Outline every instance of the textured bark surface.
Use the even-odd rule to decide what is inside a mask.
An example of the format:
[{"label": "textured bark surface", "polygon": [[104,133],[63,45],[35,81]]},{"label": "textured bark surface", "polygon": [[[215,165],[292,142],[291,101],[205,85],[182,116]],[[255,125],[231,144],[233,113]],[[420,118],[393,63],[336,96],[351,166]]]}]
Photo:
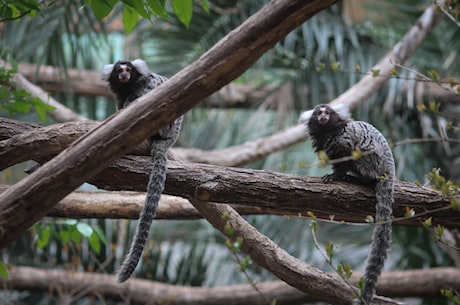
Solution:
[{"label": "textured bark surface", "polygon": [[[374,214],[375,196],[371,187],[346,183],[336,183],[326,184],[319,178],[246,169],[230,168],[216,166],[170,161],[169,166],[165,194],[177,196],[163,196],[157,212],[157,219],[194,219],[202,217],[188,202],[187,198],[191,196],[217,203],[230,203],[240,214],[270,214],[291,216],[308,217],[308,212],[313,212],[318,218],[338,221],[355,222],[365,222],[366,216]],[[145,193],[122,192],[118,193],[99,192],[75,192],[70,194],[49,212],[48,216],[79,218],[124,218],[137,219],[145,200]],[[460,220],[460,212],[449,209],[450,203],[448,199],[435,191],[405,182],[396,182],[394,212],[395,217],[394,224],[421,226],[424,219],[432,217],[433,223],[456,228]],[[149,176],[149,158],[127,157],[121,159],[90,181],[99,187],[109,190],[126,190],[144,192]],[[405,217],[408,208],[413,209],[416,216],[409,218]],[[9,187],[0,185],[0,192]]]},{"label": "textured bark surface", "polygon": [[[325,183],[319,178],[258,170],[171,161],[168,165],[167,181],[165,190],[166,194],[184,197],[192,196],[198,199],[218,203],[229,203],[267,208],[282,209],[294,212],[305,216],[309,210],[320,218],[358,222],[364,222],[367,215],[375,215],[375,194],[372,187],[343,182]],[[404,182],[395,182],[395,194],[394,215],[397,219],[396,223],[411,225],[421,225],[419,217],[423,219],[432,217],[434,223],[441,224],[447,227],[457,227],[460,220],[460,212],[450,209],[450,203],[449,199],[437,192],[427,188]],[[149,166],[148,157],[127,156],[119,160],[107,168],[99,175],[89,181],[99,187],[110,190],[125,190],[140,191],[144,189],[148,180]],[[417,217],[409,218],[405,217],[408,208],[413,209]]]}]

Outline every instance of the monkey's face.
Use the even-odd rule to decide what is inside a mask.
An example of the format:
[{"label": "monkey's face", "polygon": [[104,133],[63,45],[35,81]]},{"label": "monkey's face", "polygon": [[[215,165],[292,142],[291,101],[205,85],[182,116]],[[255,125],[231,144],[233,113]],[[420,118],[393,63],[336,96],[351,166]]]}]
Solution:
[{"label": "monkey's face", "polygon": [[317,106],[313,114],[313,115],[316,119],[319,125],[326,125],[330,120],[331,115],[333,111],[332,109],[326,106],[319,106],[318,108]]},{"label": "monkey's face", "polygon": [[127,83],[131,80],[133,71],[133,67],[127,64],[117,64],[114,69],[114,73],[116,74],[117,80],[121,83]]},{"label": "monkey's face", "polygon": [[346,124],[347,120],[341,118],[339,114],[332,108],[328,105],[323,104],[315,107],[311,116],[308,122],[308,129],[310,134],[317,134],[326,133],[342,128]]}]

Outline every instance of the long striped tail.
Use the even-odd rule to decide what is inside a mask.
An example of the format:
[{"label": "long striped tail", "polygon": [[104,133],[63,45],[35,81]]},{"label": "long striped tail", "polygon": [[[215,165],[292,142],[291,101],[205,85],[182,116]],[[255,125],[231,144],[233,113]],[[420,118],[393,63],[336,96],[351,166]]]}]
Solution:
[{"label": "long striped tail", "polygon": [[372,299],[375,292],[377,281],[382,271],[391,243],[391,238],[392,228],[391,221],[393,198],[393,178],[382,178],[377,181],[375,187],[377,204],[376,205],[376,209],[375,228],[373,234],[371,246],[364,275],[364,285],[359,303],[361,305],[371,304]]},{"label": "long striped tail", "polygon": [[132,275],[141,257],[149,235],[151,225],[156,213],[156,211],[160,198],[165,186],[166,176],[167,148],[162,145],[156,146],[155,141],[151,148],[153,164],[147,189],[147,194],[146,201],[140,215],[135,236],[128,254],[120,269],[117,274],[117,278],[118,282],[124,282]]}]

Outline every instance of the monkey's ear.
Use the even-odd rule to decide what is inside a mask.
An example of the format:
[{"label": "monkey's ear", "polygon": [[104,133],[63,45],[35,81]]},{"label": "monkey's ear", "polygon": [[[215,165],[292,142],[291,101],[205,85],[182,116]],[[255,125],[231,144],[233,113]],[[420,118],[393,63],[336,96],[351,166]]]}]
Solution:
[{"label": "monkey's ear", "polygon": [[314,110],[309,110],[307,111],[306,111],[302,113],[301,114],[299,118],[299,123],[304,124],[306,125],[310,119],[312,115]]},{"label": "monkey's ear", "polygon": [[109,81],[111,73],[112,73],[114,66],[114,64],[109,64],[104,66],[101,72],[101,79],[107,81]]},{"label": "monkey's ear", "polygon": [[349,120],[351,117],[348,107],[345,103],[339,103],[339,104],[331,106],[338,115],[342,120]]},{"label": "monkey's ear", "polygon": [[146,76],[150,74],[150,72],[147,65],[145,61],[141,59],[136,59],[131,62],[131,63],[137,70],[139,74]]}]

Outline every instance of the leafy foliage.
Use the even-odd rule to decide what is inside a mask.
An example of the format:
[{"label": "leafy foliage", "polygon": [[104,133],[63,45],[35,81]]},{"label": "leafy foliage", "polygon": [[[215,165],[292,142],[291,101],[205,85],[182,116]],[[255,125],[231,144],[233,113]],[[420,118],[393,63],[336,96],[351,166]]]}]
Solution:
[{"label": "leafy foliage", "polygon": [[33,16],[41,9],[40,7],[44,5],[46,1],[42,1],[32,0],[13,1],[2,1],[0,8],[0,22],[18,19],[26,15]]},{"label": "leafy foliage", "polygon": [[[166,19],[168,18],[168,14],[165,0],[142,1],[122,0],[123,6],[123,22],[125,30],[127,34],[131,33],[139,20],[139,16],[148,20],[150,20],[154,17],[161,17]],[[172,8],[180,21],[187,27],[189,26],[192,18],[193,10],[193,0],[172,0]],[[90,0],[88,2],[97,18],[101,20],[107,16],[115,7],[120,2],[115,0],[107,1]],[[207,1],[203,0],[202,2],[202,6],[205,11],[209,10]]]},{"label": "leafy foliage", "polygon": [[5,113],[6,112],[10,115],[21,113],[28,113],[33,106],[41,121],[45,122],[46,118],[46,111],[54,110],[54,107],[50,106],[43,102],[38,98],[34,97],[24,89],[18,88],[14,85],[13,77],[16,72],[17,74],[17,65],[15,61],[11,60],[12,68],[0,67],[0,113]]},{"label": "leafy foliage", "polygon": [[84,236],[87,240],[89,245],[96,254],[99,254],[101,250],[101,244],[107,244],[107,240],[101,230],[97,228],[94,228],[85,222],[79,222],[73,219],[70,219],[59,222],[53,223],[39,223],[34,226],[37,233],[37,247],[42,250],[50,244],[52,236],[58,240],[62,245],[68,245],[69,243],[80,244]]}]

